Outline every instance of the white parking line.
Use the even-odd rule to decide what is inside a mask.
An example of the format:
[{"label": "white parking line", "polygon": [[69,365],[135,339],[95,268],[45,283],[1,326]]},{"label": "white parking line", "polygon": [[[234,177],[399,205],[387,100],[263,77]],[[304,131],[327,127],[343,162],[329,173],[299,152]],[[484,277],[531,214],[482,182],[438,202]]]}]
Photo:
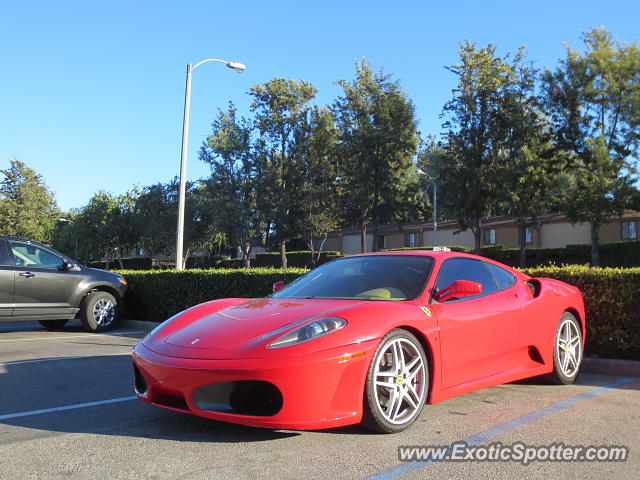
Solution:
[{"label": "white parking line", "polygon": [[[23,341],[44,340],[52,340],[74,338],[92,337],[97,338],[95,332],[94,334],[78,335],[57,336],[53,336],[30,338],[8,339],[0,339],[0,342],[19,342]],[[144,331],[124,331],[126,332],[110,333],[109,332],[108,336],[124,336],[130,334],[144,333]]]},{"label": "white parking line", "polygon": [[110,404],[128,401],[135,400],[136,396],[132,396],[128,397],[123,397],[106,400],[64,406],[45,409],[1,415],[0,416],[0,421],[21,417],[37,415],[54,412],[70,410],[101,405]]},{"label": "white parking line", "polygon": [[12,366],[22,364],[36,363],[45,362],[65,360],[80,359],[95,358],[99,358],[105,356],[120,356],[131,355],[131,350],[123,353],[114,353],[102,355],[73,356],[52,358],[36,359],[25,360],[19,361],[15,361],[0,363],[0,366]]}]

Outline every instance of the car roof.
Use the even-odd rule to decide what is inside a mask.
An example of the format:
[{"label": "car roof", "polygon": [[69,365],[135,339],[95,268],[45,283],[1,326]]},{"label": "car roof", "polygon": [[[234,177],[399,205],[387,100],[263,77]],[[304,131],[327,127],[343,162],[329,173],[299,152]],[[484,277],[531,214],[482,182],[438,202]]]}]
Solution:
[{"label": "car roof", "polygon": [[431,256],[437,258],[445,258],[453,256],[460,257],[479,258],[483,259],[485,258],[475,255],[461,252],[445,251],[438,251],[430,250],[424,249],[426,250],[402,250],[394,251],[374,252],[364,253],[353,255],[354,257],[358,256],[381,255],[410,255]]}]

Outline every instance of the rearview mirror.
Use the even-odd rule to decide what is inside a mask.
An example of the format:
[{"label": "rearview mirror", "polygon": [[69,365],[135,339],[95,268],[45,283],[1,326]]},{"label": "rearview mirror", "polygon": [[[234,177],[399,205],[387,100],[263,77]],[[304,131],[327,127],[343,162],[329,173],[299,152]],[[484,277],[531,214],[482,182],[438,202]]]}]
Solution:
[{"label": "rearview mirror", "polygon": [[445,302],[450,299],[482,294],[482,284],[480,283],[467,280],[457,280],[448,286],[438,291],[434,295],[434,299],[440,303]]},{"label": "rearview mirror", "polygon": [[272,290],[274,293],[277,292],[285,287],[285,282],[283,281],[278,281],[274,283],[272,287]]}]

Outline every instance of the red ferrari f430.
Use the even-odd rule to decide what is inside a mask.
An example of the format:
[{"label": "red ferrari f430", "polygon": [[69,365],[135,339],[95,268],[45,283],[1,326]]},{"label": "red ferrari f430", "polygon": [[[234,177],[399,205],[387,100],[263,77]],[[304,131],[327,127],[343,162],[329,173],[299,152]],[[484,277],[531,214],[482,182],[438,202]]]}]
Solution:
[{"label": "red ferrari f430", "polygon": [[552,279],[534,278],[480,256],[451,252],[409,251],[350,256],[322,265],[304,275],[264,299],[229,298],[207,302],[185,310],[159,326],[136,345],[133,351],[136,394],[140,400],[159,407],[227,422],[278,429],[318,429],[360,423],[376,431],[393,433],[408,428],[426,406],[467,392],[542,374],[558,384],[570,384],[580,371],[585,335],[585,315],[582,295],[577,288]]}]

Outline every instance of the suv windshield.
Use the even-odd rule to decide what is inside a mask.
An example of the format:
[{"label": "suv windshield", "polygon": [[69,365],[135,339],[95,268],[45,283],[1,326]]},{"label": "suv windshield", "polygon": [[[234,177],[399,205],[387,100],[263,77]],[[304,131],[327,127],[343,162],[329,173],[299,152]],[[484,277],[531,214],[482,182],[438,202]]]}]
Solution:
[{"label": "suv windshield", "polygon": [[395,301],[416,299],[426,284],[433,267],[433,258],[429,256],[399,255],[372,255],[352,257],[336,260],[319,267],[298,278],[287,287],[272,295],[275,298],[355,299],[360,300],[382,300]]}]

